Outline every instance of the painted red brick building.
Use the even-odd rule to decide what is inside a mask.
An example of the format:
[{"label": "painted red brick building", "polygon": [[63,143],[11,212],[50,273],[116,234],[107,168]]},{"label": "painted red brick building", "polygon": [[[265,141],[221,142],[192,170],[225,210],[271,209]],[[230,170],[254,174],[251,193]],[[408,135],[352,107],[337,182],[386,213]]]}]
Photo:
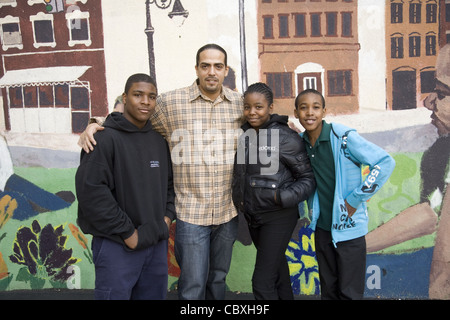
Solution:
[{"label": "painted red brick building", "polygon": [[101,1],[85,0],[0,0],[0,86],[3,98],[3,109],[6,129],[14,132],[75,133],[82,132],[91,116],[104,115],[108,113],[106,84]]},{"label": "painted red brick building", "polygon": [[358,97],[359,93],[358,86],[359,78],[358,61],[360,46],[358,39],[358,4],[356,0],[258,0],[258,38],[261,79],[271,87],[275,95],[275,106],[277,113],[288,114],[293,114],[295,96],[303,90],[310,88],[316,89],[322,93],[327,101],[328,112],[332,114],[345,114],[358,112],[359,108]]}]

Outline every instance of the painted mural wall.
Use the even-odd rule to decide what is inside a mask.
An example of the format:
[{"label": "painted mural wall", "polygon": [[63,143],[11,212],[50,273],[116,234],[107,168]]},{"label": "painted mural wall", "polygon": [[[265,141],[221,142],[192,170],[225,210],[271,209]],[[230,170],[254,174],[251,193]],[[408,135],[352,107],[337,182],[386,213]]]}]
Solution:
[{"label": "painted mural wall", "polygon": [[[396,160],[396,168],[388,182],[367,204],[370,217],[365,297],[450,299],[450,240],[450,196],[447,191],[449,182],[450,76],[450,33],[450,5],[449,1],[289,0],[181,0],[174,1],[114,0],[0,0],[0,290],[64,288],[75,289],[94,289],[94,269],[90,245],[91,237],[82,233],[76,224],[77,206],[74,177],[79,161],[78,137],[90,116],[105,116],[113,109],[115,100],[122,92],[126,78],[133,73],[154,71],[160,92],[190,85],[195,79],[195,53],[203,44],[214,42],[226,48],[232,76],[226,83],[241,93],[251,82],[262,81],[268,83],[277,94],[275,112],[292,115],[293,100],[299,91],[307,87],[320,88],[333,107],[327,121],[341,122],[357,129],[364,137],[386,149]],[[305,213],[298,223],[285,255],[289,262],[294,293],[300,295],[318,295],[320,291],[314,239]],[[227,281],[229,291],[251,292],[251,279],[256,251],[245,233],[241,232],[234,248],[232,264]],[[169,290],[175,290],[179,271],[173,252],[174,223],[169,247]],[[174,11],[180,12],[181,22],[170,17]],[[154,51],[154,65],[149,57],[149,51]],[[151,29],[154,41],[148,41]]]}]

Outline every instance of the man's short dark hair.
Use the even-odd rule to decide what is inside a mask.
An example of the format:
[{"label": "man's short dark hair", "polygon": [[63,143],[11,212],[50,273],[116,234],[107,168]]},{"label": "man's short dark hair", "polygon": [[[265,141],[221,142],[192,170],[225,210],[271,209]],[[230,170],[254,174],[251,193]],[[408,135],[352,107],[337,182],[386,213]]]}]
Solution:
[{"label": "man's short dark hair", "polygon": [[149,83],[155,86],[156,89],[157,87],[156,82],[153,78],[146,74],[141,73],[137,73],[130,76],[127,80],[125,87],[124,93],[127,94],[129,90],[134,83],[140,82],[144,82]]},{"label": "man's short dark hair", "polygon": [[213,49],[221,51],[225,56],[224,62],[226,67],[227,65],[227,52],[220,46],[216,44],[207,44],[202,47],[197,51],[196,60],[196,66],[200,65],[199,64],[200,56],[201,52],[202,52],[209,49]]}]

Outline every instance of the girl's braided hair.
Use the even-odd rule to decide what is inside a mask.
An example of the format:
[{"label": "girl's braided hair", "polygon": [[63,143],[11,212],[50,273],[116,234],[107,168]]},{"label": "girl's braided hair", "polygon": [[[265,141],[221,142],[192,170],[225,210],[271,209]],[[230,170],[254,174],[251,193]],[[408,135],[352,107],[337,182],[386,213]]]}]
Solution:
[{"label": "girl's braided hair", "polygon": [[258,82],[249,86],[247,90],[246,90],[244,94],[244,99],[247,94],[254,93],[259,93],[264,95],[267,101],[269,106],[273,104],[273,93],[269,86],[263,83],[259,82]]}]

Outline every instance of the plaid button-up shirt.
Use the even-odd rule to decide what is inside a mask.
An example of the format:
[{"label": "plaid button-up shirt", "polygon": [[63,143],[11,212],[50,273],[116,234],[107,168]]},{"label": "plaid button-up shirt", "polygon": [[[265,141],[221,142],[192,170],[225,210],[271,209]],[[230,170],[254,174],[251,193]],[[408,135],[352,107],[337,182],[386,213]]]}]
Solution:
[{"label": "plaid button-up shirt", "polygon": [[199,225],[218,225],[229,221],[238,214],[232,202],[231,187],[234,157],[236,150],[236,143],[240,128],[243,110],[242,95],[223,86],[221,95],[214,101],[203,95],[196,82],[189,87],[175,90],[162,94],[158,98],[155,112],[152,118],[152,123],[155,130],[163,135],[168,142],[172,155],[174,178],[174,186],[176,194],[175,204],[177,212],[177,218],[186,222]]}]

